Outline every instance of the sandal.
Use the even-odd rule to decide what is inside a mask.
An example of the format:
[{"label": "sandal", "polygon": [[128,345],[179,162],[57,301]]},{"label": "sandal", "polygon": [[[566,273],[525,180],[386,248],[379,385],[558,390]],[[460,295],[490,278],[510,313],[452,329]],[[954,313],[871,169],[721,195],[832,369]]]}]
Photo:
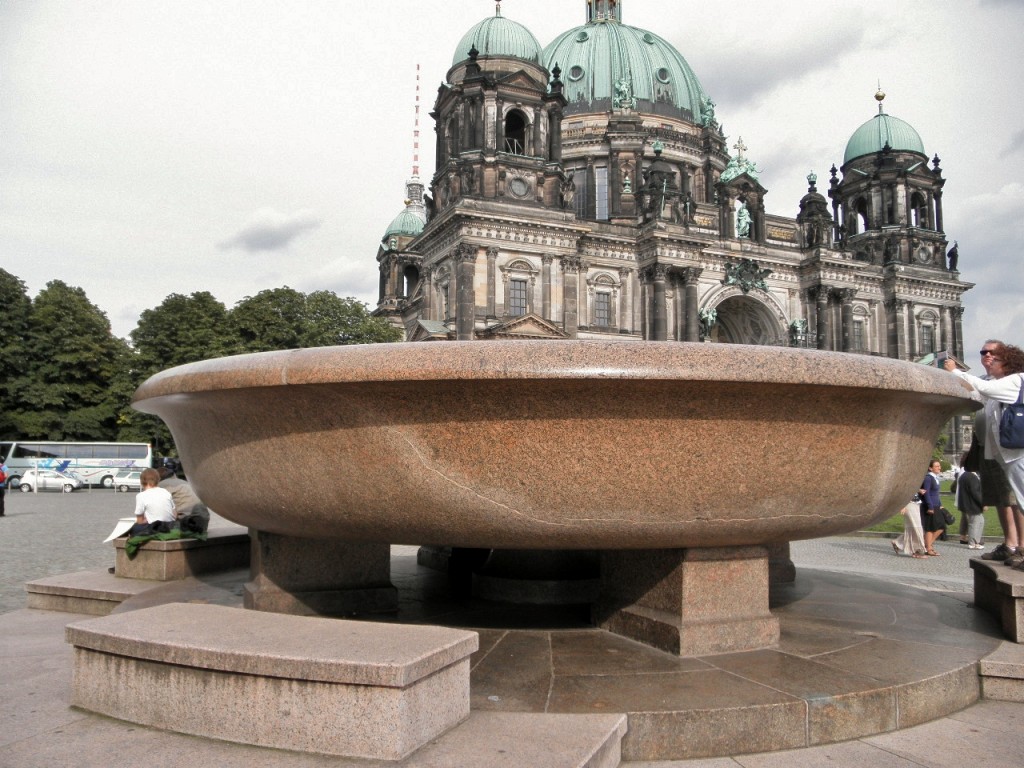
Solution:
[{"label": "sandal", "polygon": [[926,553],[927,556],[940,556],[938,555],[940,554],[933,550],[927,550]]}]

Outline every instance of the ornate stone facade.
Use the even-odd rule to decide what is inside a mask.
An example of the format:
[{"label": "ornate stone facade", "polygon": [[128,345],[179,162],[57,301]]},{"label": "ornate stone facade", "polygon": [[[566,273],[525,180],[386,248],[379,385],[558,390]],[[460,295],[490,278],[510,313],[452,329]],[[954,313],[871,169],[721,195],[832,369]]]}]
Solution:
[{"label": "ornate stone facade", "polygon": [[[970,288],[946,262],[947,239],[942,227],[942,173],[937,156],[930,162],[915,130],[880,109],[878,116],[853,133],[841,168],[832,166],[827,198],[818,192],[814,173],[794,219],[766,213],[766,190],[741,138],[729,147],[710,100],[680,55],[659,37],[621,23],[622,3],[587,2],[587,23],[562,35],[544,50],[522,42],[530,32],[499,14],[478,24],[463,40],[435,102],[436,168],[426,200],[423,230],[413,237],[385,238],[380,249],[381,293],[376,313],[403,327],[408,340],[515,338],[517,326],[530,338],[610,338],[806,346],[909,360],[943,349],[962,359],[961,296]],[[627,69],[629,46],[641,46],[653,61],[651,73]],[[600,79],[589,69],[608,60],[616,77]],[[615,49],[574,53],[615,37]]]}]

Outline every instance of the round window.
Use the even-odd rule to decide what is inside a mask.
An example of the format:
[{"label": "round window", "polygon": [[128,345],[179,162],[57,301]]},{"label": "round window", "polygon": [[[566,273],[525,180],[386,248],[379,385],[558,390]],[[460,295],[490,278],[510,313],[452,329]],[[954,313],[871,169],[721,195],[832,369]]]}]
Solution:
[{"label": "round window", "polygon": [[655,37],[649,32],[645,32],[642,38],[645,43],[650,44],[654,44],[656,41]]},{"label": "round window", "polygon": [[589,34],[585,31],[580,31],[576,36],[575,40],[580,43],[586,42],[589,38]]},{"label": "round window", "polygon": [[569,79],[572,81],[577,81],[583,78],[585,71],[580,65],[575,65],[571,67],[569,74]]},{"label": "round window", "polygon": [[656,76],[659,81],[666,84],[670,81],[670,74],[669,70],[663,67],[657,70]]},{"label": "round window", "polygon": [[513,177],[509,182],[509,190],[515,197],[525,197],[529,192],[529,185],[526,180],[521,177]]}]

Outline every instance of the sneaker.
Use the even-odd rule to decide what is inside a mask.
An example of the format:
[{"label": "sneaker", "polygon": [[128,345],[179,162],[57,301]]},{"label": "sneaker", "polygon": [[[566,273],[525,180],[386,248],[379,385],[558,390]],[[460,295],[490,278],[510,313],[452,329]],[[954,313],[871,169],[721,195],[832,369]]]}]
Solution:
[{"label": "sneaker", "polygon": [[1018,549],[1012,553],[1004,560],[1004,564],[1011,567],[1015,567],[1024,561],[1024,551]]},{"label": "sneaker", "polygon": [[1011,553],[1008,548],[1004,543],[1000,543],[993,551],[983,554],[981,559],[993,561],[1005,561],[1007,557],[1009,557]]}]

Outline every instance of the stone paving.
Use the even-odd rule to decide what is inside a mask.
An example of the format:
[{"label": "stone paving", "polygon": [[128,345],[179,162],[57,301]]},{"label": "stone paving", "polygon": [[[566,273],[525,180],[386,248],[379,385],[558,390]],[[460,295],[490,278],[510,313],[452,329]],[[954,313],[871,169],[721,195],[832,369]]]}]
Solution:
[{"label": "stone paving", "polygon": [[[155,768],[178,768],[197,764],[310,768],[352,768],[380,764],[266,750],[176,735],[94,716],[67,707],[70,652],[62,637],[67,614],[18,610],[25,605],[24,581],[113,564],[113,549],[102,543],[118,518],[132,514],[134,496],[98,490],[70,494],[14,494],[7,497],[7,517],[0,519],[0,622],[0,656],[5,672],[0,675],[0,725],[0,764],[14,768],[40,768],[44,765],[126,767],[143,759]],[[984,700],[956,714],[901,731],[800,750],[698,760],[623,763],[624,768],[783,768],[828,766],[846,768],[875,765],[939,768],[957,768],[972,761],[994,768],[1018,768],[1024,751],[1024,705]],[[925,589],[959,593],[955,597],[969,603],[972,580],[967,560],[975,552],[954,542],[937,544],[941,557],[918,560],[894,555],[888,538],[853,535],[793,543],[792,557],[799,568],[867,575]],[[470,764],[496,766],[479,753],[472,762],[428,762],[431,768]],[[531,768],[547,768],[555,764],[538,761]],[[499,765],[517,765],[513,751],[512,757]],[[215,516],[213,525],[227,522]]]},{"label": "stone paving", "polygon": [[[101,567],[114,566],[114,551],[110,544],[103,543],[119,518],[133,516],[136,494],[103,489],[91,489],[67,494],[56,492],[23,493],[7,491],[5,516],[0,521],[0,614],[26,607],[25,582],[45,577]],[[211,525],[223,524],[223,518],[211,516]]]}]

